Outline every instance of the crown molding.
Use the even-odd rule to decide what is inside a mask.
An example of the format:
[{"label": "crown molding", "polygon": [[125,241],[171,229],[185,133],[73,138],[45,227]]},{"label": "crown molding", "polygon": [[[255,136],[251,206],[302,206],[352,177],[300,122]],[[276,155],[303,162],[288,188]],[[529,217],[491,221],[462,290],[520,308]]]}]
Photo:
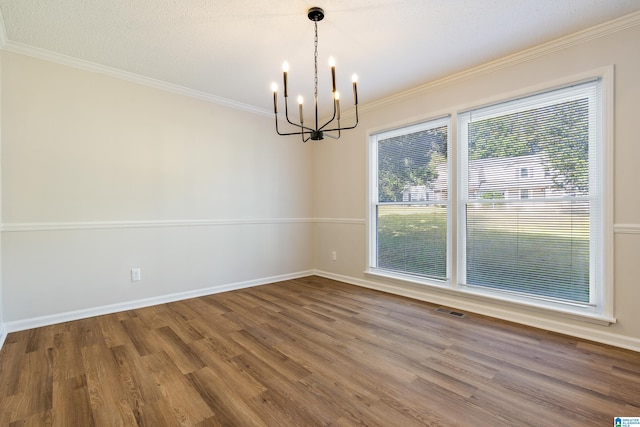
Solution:
[{"label": "crown molding", "polygon": [[[387,97],[360,106],[360,110],[365,111],[396,102],[408,97],[460,80],[509,67],[548,54],[629,28],[640,25],[640,12],[635,12],[621,17],[560,38],[445,77]],[[268,110],[171,83],[114,68],[9,40],[7,36],[3,18],[0,11],[0,49],[53,62],[83,70],[102,74],[161,90],[202,100],[223,106],[267,117],[272,117],[273,113]],[[345,111],[344,114],[353,113]]]},{"label": "crown molding", "polygon": [[235,109],[267,117],[272,117],[272,112],[267,110],[211,94],[164,81],[125,71],[115,68],[65,55],[51,51],[35,47],[22,43],[7,40],[5,35],[4,44],[2,40],[4,27],[0,21],[0,49],[7,51],[56,63],[85,71],[97,73],[168,92],[193,98]]},{"label": "crown molding", "polygon": [[640,12],[635,12],[616,19],[582,30],[560,38],[503,57],[480,65],[407,90],[363,105],[360,110],[365,111],[401,101],[403,99],[443,86],[451,84],[455,82],[506,68],[577,45],[615,33],[635,26],[640,25]]}]

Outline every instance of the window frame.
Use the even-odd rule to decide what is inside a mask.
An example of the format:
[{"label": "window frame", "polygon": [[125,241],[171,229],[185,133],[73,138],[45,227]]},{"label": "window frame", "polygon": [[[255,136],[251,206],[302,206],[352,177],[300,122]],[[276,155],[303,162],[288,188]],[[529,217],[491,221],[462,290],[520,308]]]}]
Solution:
[{"label": "window frame", "polygon": [[[453,268],[452,259],[452,230],[453,218],[451,205],[453,201],[452,196],[453,185],[450,172],[448,172],[447,191],[447,198],[443,200],[412,202],[380,202],[378,191],[378,141],[443,126],[447,126],[447,171],[451,170],[452,163],[451,146],[453,126],[449,115],[441,115],[434,118],[429,118],[404,125],[399,125],[390,129],[381,130],[369,134],[369,182],[368,205],[368,260],[366,272],[371,274],[441,287],[450,287]],[[377,250],[378,246],[377,229],[377,210],[380,205],[446,205],[447,230],[446,243],[446,276],[444,280],[384,269],[377,267]]]},{"label": "window frame", "polygon": [[[614,68],[613,64],[603,67],[493,96],[489,98],[447,108],[437,117],[446,117],[449,121],[447,166],[448,171],[447,242],[447,282],[440,282],[375,268],[375,258],[377,225],[376,220],[377,182],[377,148],[373,138],[384,132],[408,132],[406,128],[415,125],[417,121],[401,123],[367,133],[369,170],[367,220],[367,263],[364,273],[373,277],[411,286],[414,290],[416,285],[437,288],[452,296],[458,295],[471,297],[479,302],[507,304],[507,306],[522,307],[550,312],[575,320],[605,325],[615,323],[614,311],[613,190],[613,172]],[[597,306],[589,307],[567,304],[550,304],[533,299],[491,294],[459,285],[459,271],[464,265],[464,259],[460,258],[461,235],[464,229],[460,227],[461,203],[460,174],[457,168],[461,163],[458,141],[458,115],[469,110],[543,93],[590,81],[600,79],[601,136],[600,149],[602,175],[598,189],[601,194],[600,218],[601,224],[599,235],[593,237],[598,240],[602,257],[597,273],[601,282]]]},{"label": "window frame", "polygon": [[[591,220],[589,271],[590,299],[589,303],[562,301],[555,301],[539,296],[514,294],[507,296],[509,292],[488,287],[479,287],[464,283],[466,275],[467,246],[466,237],[467,225],[466,204],[484,203],[467,195],[466,178],[465,173],[458,173],[458,209],[457,214],[458,250],[457,254],[459,286],[475,293],[526,302],[545,307],[597,315],[602,312],[602,296],[603,278],[600,273],[602,269],[603,248],[596,243],[601,240],[602,219],[599,224]],[[457,136],[459,144],[457,161],[462,170],[468,162],[468,146],[462,142],[467,140],[466,128],[471,112],[478,114],[480,119],[497,117],[515,112],[557,103],[573,98],[580,98],[584,96],[581,84],[597,84],[596,93],[589,101],[593,108],[601,108],[595,112],[597,127],[602,130],[604,107],[601,101],[602,78],[595,78],[585,81],[568,84],[562,87],[556,87],[530,94],[525,94],[515,99],[500,101],[477,108],[472,108],[458,113],[458,123]],[[590,190],[588,196],[569,196],[562,199],[571,200],[584,200],[595,201],[595,205],[590,211],[590,220],[603,217],[602,206],[602,175],[597,173],[603,168],[604,139],[602,132],[596,133],[594,129],[590,129],[589,146],[589,170],[597,163],[597,169],[589,174],[589,184]],[[514,198],[511,202],[529,201],[532,193],[527,189],[520,189],[518,199]]]}]

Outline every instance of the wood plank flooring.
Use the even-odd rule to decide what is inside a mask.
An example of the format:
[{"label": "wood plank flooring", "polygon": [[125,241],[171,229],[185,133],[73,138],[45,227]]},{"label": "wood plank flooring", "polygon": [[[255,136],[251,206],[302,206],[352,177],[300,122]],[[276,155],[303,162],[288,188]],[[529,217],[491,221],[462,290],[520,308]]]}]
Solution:
[{"label": "wood plank flooring", "polygon": [[310,277],[9,334],[0,355],[0,426],[8,426],[330,426],[612,426],[614,416],[640,416],[640,354],[470,314],[460,318],[438,312],[433,305],[316,277]]}]

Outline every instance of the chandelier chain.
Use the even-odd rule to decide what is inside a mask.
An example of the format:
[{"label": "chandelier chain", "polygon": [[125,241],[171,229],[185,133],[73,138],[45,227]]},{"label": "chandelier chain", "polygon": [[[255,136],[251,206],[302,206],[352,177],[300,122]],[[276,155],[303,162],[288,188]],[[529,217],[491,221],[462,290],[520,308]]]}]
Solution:
[{"label": "chandelier chain", "polygon": [[314,21],[315,30],[314,47],[314,98],[317,103],[318,95],[318,36],[317,21]]}]

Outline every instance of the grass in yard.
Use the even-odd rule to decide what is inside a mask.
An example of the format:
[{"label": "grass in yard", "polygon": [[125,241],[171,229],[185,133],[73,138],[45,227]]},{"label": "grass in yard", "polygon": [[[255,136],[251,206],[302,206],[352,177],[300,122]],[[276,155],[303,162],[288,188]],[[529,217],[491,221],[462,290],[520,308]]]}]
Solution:
[{"label": "grass in yard", "polygon": [[[466,284],[580,302],[589,302],[589,229],[588,216],[584,206],[555,206],[547,209],[522,205],[518,206],[470,206],[467,211],[467,253],[466,268]],[[428,277],[442,279],[446,278],[446,210],[444,206],[395,206],[380,206],[378,213],[378,267]]]},{"label": "grass in yard", "polygon": [[378,209],[378,267],[403,272],[439,279],[446,279],[446,241],[447,237],[446,208],[442,206],[417,207],[411,206],[385,206]]}]

